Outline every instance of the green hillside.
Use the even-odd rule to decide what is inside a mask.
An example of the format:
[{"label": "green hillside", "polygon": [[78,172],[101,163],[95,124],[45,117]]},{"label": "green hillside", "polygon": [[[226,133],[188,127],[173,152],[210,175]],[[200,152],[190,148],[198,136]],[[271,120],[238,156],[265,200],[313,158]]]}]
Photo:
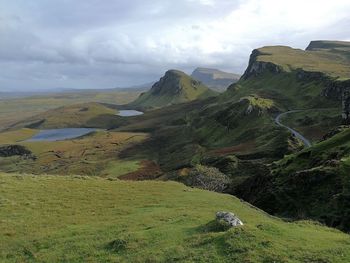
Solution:
[{"label": "green hillside", "polygon": [[[340,228],[346,231],[350,231],[350,209],[349,204],[350,192],[350,129],[347,127],[343,127],[329,134],[329,136],[334,136],[300,152],[290,155],[275,163],[271,167],[271,173],[263,177],[253,177],[242,186],[241,191],[245,199],[272,213],[282,216],[297,218],[312,218],[318,220],[331,226]],[[247,188],[251,190],[243,194]]]},{"label": "green hillside", "polygon": [[57,93],[58,94],[44,94],[35,96],[4,99],[0,99],[0,130],[5,129],[13,124],[30,118],[52,109],[67,106],[92,102],[115,104],[124,104],[129,103],[137,98],[142,91],[138,89],[118,89],[102,90],[81,90]]},{"label": "green hillside", "polygon": [[91,103],[76,104],[67,106],[63,106],[58,108],[52,109],[34,116],[23,121],[21,121],[11,126],[12,130],[25,127],[27,128],[44,129],[62,128],[73,127],[96,127],[107,128],[113,124],[113,123],[118,121],[117,111],[116,106],[105,104],[90,102]]},{"label": "green hillside", "polygon": [[147,108],[157,108],[166,106],[174,104],[182,103],[199,99],[209,98],[207,97],[215,96],[217,93],[211,90],[204,85],[200,82],[192,78],[183,72],[176,70],[168,70],[165,74],[157,83],[155,83],[149,91],[141,94],[138,99],[128,105],[132,107]]},{"label": "green hillside", "polygon": [[[272,46],[256,49],[251,53],[249,64],[244,74],[238,83],[231,85],[227,92],[220,96],[221,100],[238,100],[240,97],[255,94],[265,98],[271,99],[280,106],[285,109],[308,108],[332,107],[336,107],[341,104],[339,100],[341,89],[349,85],[350,71],[350,49],[344,47],[339,51],[337,42],[327,41],[327,49],[320,48],[303,50],[290,48],[285,46]],[[342,42],[345,46],[350,42]]]},{"label": "green hillside", "polygon": [[[195,262],[350,262],[350,236],[308,221],[291,223],[272,217],[231,196],[186,187],[178,183],[166,182],[134,182],[112,181],[99,178],[16,175],[0,174],[1,191],[0,222],[0,262],[7,262]],[[225,231],[214,222],[215,213],[220,210],[232,211],[244,222],[244,226]]]}]

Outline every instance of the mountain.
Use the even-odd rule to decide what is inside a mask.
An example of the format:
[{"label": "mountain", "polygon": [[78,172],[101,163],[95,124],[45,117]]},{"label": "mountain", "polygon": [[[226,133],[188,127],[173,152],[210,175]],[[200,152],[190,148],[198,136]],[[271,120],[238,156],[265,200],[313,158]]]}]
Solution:
[{"label": "mountain", "polygon": [[307,50],[296,49],[285,46],[268,46],[253,50],[250,59],[248,67],[239,82],[230,86],[227,93],[223,95],[229,100],[236,99],[253,93],[265,98],[273,99],[277,103],[286,109],[306,108],[327,107],[336,107],[340,102],[345,88],[350,86],[350,53],[348,48],[342,48],[339,51],[339,42],[327,41],[326,49],[321,47],[322,45],[318,43],[318,49],[312,41]]},{"label": "mountain", "polygon": [[196,68],[191,75],[194,79],[201,81],[202,83],[215,90],[222,91],[226,90],[227,87],[232,84],[237,82],[239,80],[240,76],[240,75],[232,73],[225,72],[217,69],[205,68]]},{"label": "mountain", "polygon": [[[247,68],[241,79],[222,94],[208,101],[201,101],[196,104],[186,105],[186,110],[168,107],[154,113],[147,123],[155,124],[155,114],[162,122],[144,147],[145,152],[153,157],[164,171],[168,172],[170,179],[184,180],[183,170],[191,170],[194,164],[213,166],[230,177],[229,193],[236,195],[273,214],[299,219],[311,218],[346,231],[350,230],[349,181],[350,167],[348,159],[350,154],[349,141],[349,128],[333,138],[327,137],[321,143],[314,138],[322,136],[341,122],[342,104],[341,100],[345,98],[344,91],[349,85],[350,67],[348,62],[349,53],[344,42],[339,48],[339,42],[326,41],[327,45],[311,43],[307,51],[284,46],[263,47],[253,51]],[[282,123],[295,129],[304,135],[304,130],[299,130],[300,127],[312,127],[309,133],[322,132],[311,139],[314,145],[303,150],[303,144],[287,129],[276,124],[275,120],[279,113],[296,109],[300,110],[282,119]],[[135,132],[140,130],[141,121],[134,125]],[[173,175],[174,170],[182,176]],[[307,132],[305,138],[310,136]]]},{"label": "mountain", "polygon": [[[349,94],[345,92],[350,89],[350,42],[328,41],[312,41],[305,51],[284,46],[275,46],[259,48],[253,51],[247,69],[239,82],[231,86],[228,91],[219,97],[222,102],[229,101],[234,101],[248,94],[254,94],[262,98],[271,100],[281,111],[300,109],[282,122],[309,136],[319,131],[323,132],[323,141],[315,141],[311,147],[286,156],[279,161],[269,165],[268,170],[262,173],[252,172],[253,176],[239,185],[233,193],[272,214],[285,217],[300,219],[312,218],[326,224],[346,231],[350,231],[349,180],[348,176],[350,172],[349,157],[350,152],[349,141],[350,131],[349,126],[343,126],[336,128],[341,122],[341,114],[349,110],[344,102],[349,101]],[[336,129],[327,134],[325,127]],[[318,135],[313,137],[322,137]]]},{"label": "mountain", "polygon": [[159,81],[155,83],[149,91],[141,94],[138,99],[128,105],[135,107],[146,108],[154,108],[163,107],[169,105],[181,103],[211,97],[216,95],[216,93],[204,85],[200,82],[192,78],[183,72],[176,70],[168,70],[165,74]]}]

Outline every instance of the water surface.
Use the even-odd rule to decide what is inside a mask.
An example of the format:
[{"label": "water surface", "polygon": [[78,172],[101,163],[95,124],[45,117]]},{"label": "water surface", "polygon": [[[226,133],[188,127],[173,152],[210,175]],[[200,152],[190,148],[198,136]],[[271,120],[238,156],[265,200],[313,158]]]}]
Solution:
[{"label": "water surface", "polygon": [[135,110],[120,110],[117,114],[118,116],[127,117],[136,116],[144,114],[143,112]]},{"label": "water surface", "polygon": [[41,130],[35,135],[31,138],[27,140],[28,142],[43,141],[59,141],[63,140],[72,139],[88,134],[94,131],[98,130],[99,129],[91,128],[64,128],[60,129],[53,129]]}]

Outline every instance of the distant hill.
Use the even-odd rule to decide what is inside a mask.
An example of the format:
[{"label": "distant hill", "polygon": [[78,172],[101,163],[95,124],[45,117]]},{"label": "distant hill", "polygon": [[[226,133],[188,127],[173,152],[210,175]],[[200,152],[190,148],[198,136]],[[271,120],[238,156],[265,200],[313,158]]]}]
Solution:
[{"label": "distant hill", "polygon": [[200,81],[204,84],[213,89],[220,91],[224,91],[230,85],[237,82],[239,80],[240,76],[240,75],[232,73],[225,72],[217,69],[205,68],[200,68],[200,67],[195,69],[191,75],[193,78]]},{"label": "distant hill", "polygon": [[169,105],[187,102],[192,101],[198,99],[202,99],[214,96],[218,93],[210,89],[200,82],[192,78],[183,72],[176,70],[168,70],[165,74],[159,81],[155,83],[149,91],[141,94],[138,99],[128,105],[137,107],[148,108],[157,108]]},{"label": "distant hill", "polygon": [[91,102],[92,103],[73,104],[75,105],[63,106],[58,108],[52,109],[34,116],[23,121],[18,122],[10,127],[12,130],[25,127],[27,128],[40,129],[70,128],[88,127],[105,128],[109,128],[118,117],[116,115],[117,111],[113,105]]}]

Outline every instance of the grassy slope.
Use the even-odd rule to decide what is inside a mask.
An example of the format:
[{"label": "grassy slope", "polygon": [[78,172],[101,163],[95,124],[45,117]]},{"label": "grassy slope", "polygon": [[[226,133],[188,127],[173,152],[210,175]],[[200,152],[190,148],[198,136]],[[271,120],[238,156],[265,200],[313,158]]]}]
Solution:
[{"label": "grassy slope", "polygon": [[[231,196],[189,188],[177,183],[165,182],[132,182],[110,181],[104,179],[43,176],[21,176],[0,174],[1,191],[0,222],[0,262],[172,262],[176,261],[189,262],[350,262],[350,237],[338,231],[307,222],[287,223],[267,215],[253,208]],[[225,210],[234,212],[244,221],[244,226],[224,232],[217,231],[212,221],[217,210]]]},{"label": "grassy slope", "polygon": [[[198,99],[202,99],[217,95],[217,93],[209,89],[204,85],[200,83],[194,81],[191,77],[184,73],[180,71],[175,70],[171,70],[166,72],[165,76],[158,82],[160,86],[160,90],[156,91],[155,85],[152,89],[147,92],[140,95],[141,96],[129,105],[132,106],[147,108],[157,108],[166,106],[174,104],[182,103]],[[177,89],[180,87],[180,90]]]},{"label": "grassy slope", "polygon": [[298,131],[302,134],[307,138],[314,142],[321,140],[324,135],[335,127],[339,126],[341,124],[341,120],[340,116],[341,108],[327,108],[325,109],[315,109],[307,110],[299,112],[292,113],[287,115],[282,118],[282,122],[288,126]]},{"label": "grassy slope", "polygon": [[107,127],[122,118],[116,116],[117,110],[105,105],[99,103],[95,103],[91,102],[91,103],[78,104],[56,108],[43,113],[39,114],[24,121],[18,123],[11,127],[11,129],[16,129],[24,127],[43,129],[63,128],[72,127],[94,127],[109,128]]},{"label": "grassy slope", "polygon": [[320,81],[306,81],[298,80],[296,72],[287,73],[287,72],[276,74],[268,72],[264,72],[258,76],[239,81],[238,83],[231,86],[226,93],[223,94],[220,98],[221,101],[236,100],[241,97],[254,94],[264,98],[273,100],[278,107],[283,111],[290,109],[300,109],[319,108],[321,104],[324,107],[334,107],[341,104],[339,102],[331,101],[321,96],[321,92],[325,85]]},{"label": "grassy slope", "polygon": [[258,57],[258,61],[271,62],[278,65],[282,66],[285,71],[289,72],[296,69],[301,68],[307,71],[318,72],[322,72],[332,77],[343,79],[349,79],[350,73],[350,68],[348,56],[337,52],[332,52],[332,50],[328,50],[306,51],[298,49],[293,49],[289,47],[281,46],[274,46],[272,47],[265,47],[258,49],[262,54]]},{"label": "grassy slope", "polygon": [[273,103],[269,100],[256,97],[246,97],[240,101],[218,104],[215,98],[204,101],[197,101],[150,111],[132,121],[127,125],[119,128],[118,131],[139,131],[152,133],[151,139],[125,152],[126,156],[137,156],[141,158],[150,158],[157,161],[165,172],[191,166],[200,162],[208,154],[236,154],[245,158],[260,158],[264,157],[271,158],[282,157],[286,153],[299,146],[298,142],[292,141],[288,132],[274,124],[273,113],[276,109]]},{"label": "grassy slope", "polygon": [[19,144],[24,146],[31,151],[38,158],[34,160],[17,156],[0,158],[0,171],[41,174],[46,173],[64,175],[70,174],[93,175],[93,176],[116,177],[138,170],[140,167],[139,163],[141,159],[135,159],[121,160],[118,155],[124,149],[147,138],[147,134],[141,133],[114,132],[102,131],[97,132],[79,139],[61,141],[57,142],[25,142],[21,141],[29,138],[38,131],[35,130],[24,129],[17,131],[0,133],[0,146],[3,144]]},{"label": "grassy slope", "polygon": [[42,96],[35,96],[23,98],[19,98],[0,100],[0,129],[16,122],[27,119],[51,109],[80,103],[95,102],[117,104],[125,104],[130,102],[137,98],[141,91],[136,91],[132,90],[128,91],[122,90],[123,91],[113,90],[103,90],[101,91],[92,91],[61,93]]},{"label": "grassy slope", "polygon": [[265,178],[254,178],[253,183],[247,184],[248,187],[242,189],[242,192],[251,190],[250,195],[247,199],[267,211],[284,216],[298,218],[312,218],[347,231],[350,229],[350,206],[349,208],[350,192],[350,128],[345,130],[327,140],[314,145],[312,147],[288,156],[277,162],[271,168],[272,174]]},{"label": "grassy slope", "polygon": [[[350,75],[350,47],[339,49],[338,43],[327,42],[326,46],[321,49],[322,45],[317,45],[318,48],[306,51],[283,46],[272,46],[260,48],[253,51],[248,69],[243,77],[238,83],[231,86],[228,91],[219,98],[223,101],[232,100],[236,100],[243,96],[252,94],[256,94],[261,97],[271,99],[283,109],[315,108],[337,107],[341,103],[328,100],[321,95],[322,91],[329,86],[325,79],[317,75],[308,75],[300,71],[306,72],[321,73],[332,79],[337,79],[341,80],[348,79]],[[270,66],[265,64],[270,62]],[[350,46],[350,42],[346,42]]]}]

